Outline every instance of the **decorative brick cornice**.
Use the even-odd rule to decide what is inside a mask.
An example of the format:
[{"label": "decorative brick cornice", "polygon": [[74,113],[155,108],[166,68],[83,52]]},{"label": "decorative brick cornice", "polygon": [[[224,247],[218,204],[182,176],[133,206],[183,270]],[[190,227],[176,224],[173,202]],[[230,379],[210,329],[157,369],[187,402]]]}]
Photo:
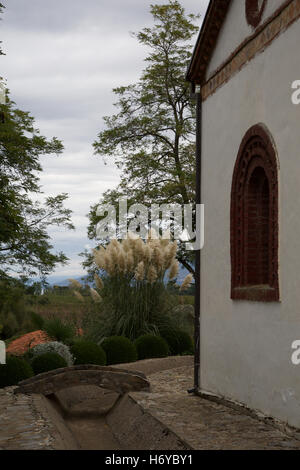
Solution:
[{"label": "decorative brick cornice", "polygon": [[290,0],[282,5],[275,13],[248,38],[240,45],[221,67],[218,68],[214,74],[201,88],[202,100],[206,100],[209,96],[216,92],[217,89],[230,80],[232,76],[238,72],[251,60],[259,53],[269,46],[276,37],[285,30],[293,23],[300,18],[300,0]]},{"label": "decorative brick cornice", "polygon": [[186,76],[187,80],[193,83],[202,83],[205,77],[206,71],[215,48],[220,31],[226,17],[231,1],[232,0],[211,0],[208,7],[199,36],[196,43],[191,61]]}]

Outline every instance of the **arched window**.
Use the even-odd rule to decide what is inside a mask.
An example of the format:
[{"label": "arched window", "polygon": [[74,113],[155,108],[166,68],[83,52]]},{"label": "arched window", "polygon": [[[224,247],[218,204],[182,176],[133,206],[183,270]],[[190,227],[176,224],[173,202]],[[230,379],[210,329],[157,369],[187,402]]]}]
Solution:
[{"label": "arched window", "polygon": [[279,301],[278,260],[278,173],[276,153],[273,143],[267,131],[263,125],[254,125],[246,134],[241,144],[235,166],[232,185],[231,200],[231,249],[232,277],[231,298],[236,300]]}]

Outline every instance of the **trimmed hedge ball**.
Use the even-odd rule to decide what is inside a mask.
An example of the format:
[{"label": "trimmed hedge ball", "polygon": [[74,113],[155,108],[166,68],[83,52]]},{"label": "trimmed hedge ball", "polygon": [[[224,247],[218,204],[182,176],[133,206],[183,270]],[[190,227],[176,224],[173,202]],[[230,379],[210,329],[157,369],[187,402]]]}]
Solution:
[{"label": "trimmed hedge ball", "polygon": [[34,375],[32,368],[28,362],[21,358],[14,356],[7,356],[6,360],[6,364],[0,364],[0,388],[3,388],[9,386],[17,385],[20,381],[30,378]]},{"label": "trimmed hedge ball", "polygon": [[139,337],[135,342],[135,345],[138,353],[138,357],[141,361],[143,359],[154,358],[159,358],[168,356],[169,352],[169,348],[167,343],[162,337],[148,334]]},{"label": "trimmed hedge ball", "polygon": [[177,329],[172,329],[163,332],[162,334],[163,338],[167,341],[170,351],[170,355],[180,355],[190,353],[191,355],[194,354],[194,348],[192,339],[188,333],[184,331]]},{"label": "trimmed hedge ball", "polygon": [[106,365],[106,354],[102,347],[94,343],[89,341],[80,340],[73,343],[71,347],[71,352],[74,357],[74,365],[90,364],[101,365]]},{"label": "trimmed hedge ball", "polygon": [[42,354],[35,357],[32,361],[32,367],[35,374],[35,375],[57,369],[67,367],[67,363],[65,359],[63,357],[56,353],[52,352],[47,352],[49,353]]},{"label": "trimmed hedge ball", "polygon": [[70,351],[70,348],[66,345],[60,342],[55,341],[53,342],[42,343],[36,346],[29,351],[29,357],[33,358],[39,355],[47,353],[56,353],[60,355],[66,361],[68,366],[72,366],[74,362],[74,359]]},{"label": "trimmed hedge ball", "polygon": [[107,361],[107,365],[133,362],[137,360],[137,352],[135,346],[128,338],[121,336],[113,336],[105,339],[101,344],[102,347],[106,353]]}]

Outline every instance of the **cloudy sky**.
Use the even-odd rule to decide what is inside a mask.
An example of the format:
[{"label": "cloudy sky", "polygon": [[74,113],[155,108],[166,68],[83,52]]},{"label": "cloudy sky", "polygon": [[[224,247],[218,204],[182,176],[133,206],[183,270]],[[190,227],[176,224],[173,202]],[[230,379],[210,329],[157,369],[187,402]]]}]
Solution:
[{"label": "cloudy sky", "polygon": [[[66,192],[70,195],[66,205],[73,210],[73,221],[77,231],[50,230],[55,250],[63,250],[71,260],[67,266],[56,268],[55,276],[79,276],[83,274],[78,253],[90,245],[86,235],[88,220],[86,216],[91,205],[98,201],[103,191],[116,186],[119,178],[118,172],[112,164],[105,165],[101,157],[93,155],[92,143],[103,126],[102,117],[114,113],[112,88],[137,81],[144,66],[143,60],[147,52],[129,33],[153,24],[149,9],[151,3],[164,4],[165,0],[71,0],[2,0],[6,7],[1,22],[1,37],[6,55],[1,57],[1,74],[6,80],[12,98],[20,109],[31,112],[42,134],[50,138],[54,135],[63,141],[65,148],[63,155],[56,157],[43,157],[43,172],[41,180],[45,196]],[[182,0],[182,4],[189,13],[202,13],[202,20],[209,0]]]}]

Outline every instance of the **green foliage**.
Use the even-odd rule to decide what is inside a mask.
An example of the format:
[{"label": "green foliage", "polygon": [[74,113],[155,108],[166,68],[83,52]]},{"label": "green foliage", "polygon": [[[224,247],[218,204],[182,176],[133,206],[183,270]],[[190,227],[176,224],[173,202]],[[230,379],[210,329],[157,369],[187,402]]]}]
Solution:
[{"label": "green foliage", "polygon": [[26,286],[20,281],[13,279],[0,280],[0,322],[2,325],[2,330],[0,333],[0,339],[7,339],[21,332],[25,333],[32,330],[33,326],[27,304],[26,297]]},{"label": "green foliage", "polygon": [[44,324],[43,329],[48,335],[51,338],[59,342],[64,342],[68,341],[74,337],[76,333],[75,327],[72,324],[63,322],[59,317],[53,317],[52,319],[46,320]]},{"label": "green foliage", "polygon": [[[178,1],[170,0],[165,5],[151,5],[151,12],[154,22],[153,28],[146,28],[134,35],[143,46],[147,46],[149,53],[145,60],[147,65],[137,83],[119,87],[112,90],[117,97],[116,104],[119,113],[104,117],[105,129],[100,132],[94,144],[95,154],[111,157],[121,172],[121,183],[117,188],[106,192],[100,202],[103,207],[108,204],[115,205],[118,216],[118,199],[127,197],[129,206],[134,203],[151,204],[180,204],[195,203],[195,107],[190,94],[190,86],[185,79],[186,70],[192,54],[194,37],[199,28],[194,24],[199,17],[194,15],[188,15]],[[96,215],[98,204],[91,207],[89,216],[90,222],[88,233],[90,239],[96,239],[95,225],[102,218]],[[185,251],[182,245],[178,259],[193,273],[193,252]],[[93,266],[92,258],[85,252],[84,266],[92,270]]]},{"label": "green foliage", "polygon": [[37,330],[41,330],[44,328],[45,322],[44,318],[40,315],[34,312],[31,312],[30,315],[33,326],[35,326]]},{"label": "green foliage", "polygon": [[106,365],[106,354],[102,347],[92,342],[84,340],[76,340],[71,347],[71,352],[75,359],[75,365],[86,364]]},{"label": "green foliage", "polygon": [[175,329],[177,330],[186,331],[192,339],[194,336],[194,325],[195,321],[194,310],[194,305],[188,304],[181,304],[174,307],[171,314],[174,321]]},{"label": "green foliage", "polygon": [[43,170],[39,158],[44,155],[59,154],[64,150],[61,142],[54,137],[51,141],[40,135],[34,124],[34,119],[28,112],[24,112],[16,108],[14,103],[7,97],[6,104],[2,106],[2,110],[5,114],[5,122],[0,125],[0,138],[1,144],[0,163],[0,260],[2,277],[9,276],[12,272],[32,276],[44,276],[50,273],[58,263],[64,264],[67,260],[66,256],[61,253],[53,253],[47,229],[51,226],[63,226],[70,229],[74,227],[70,221],[71,211],[64,208],[64,202],[67,198],[67,194],[62,194],[46,198],[43,204],[36,201],[36,196],[41,193],[39,182],[39,173]]},{"label": "green foliage", "polygon": [[42,296],[40,296],[38,300],[38,303],[41,305],[49,305],[50,302],[48,297],[44,295]]},{"label": "green foliage", "polygon": [[13,356],[8,355],[6,359],[6,365],[0,365],[0,388],[4,388],[4,387],[19,384],[17,383],[21,381],[29,378],[33,376],[33,371],[31,367],[24,359]]},{"label": "green foliage", "polygon": [[106,354],[107,361],[107,365],[133,362],[137,360],[137,352],[135,346],[128,338],[120,336],[113,336],[105,339],[101,344],[101,345],[104,350]]},{"label": "green foliage", "polygon": [[168,344],[162,337],[158,336],[151,335],[147,334],[149,335],[144,335],[139,337],[134,343],[137,351],[139,360],[151,358],[159,358],[168,356],[169,350]]},{"label": "green foliage", "polygon": [[194,349],[193,342],[190,335],[186,332],[178,329],[169,329],[161,331],[162,336],[167,342],[169,346],[171,356],[172,355],[182,355],[186,353],[194,354]]},{"label": "green foliage", "polygon": [[32,367],[35,375],[57,369],[67,367],[67,363],[63,357],[58,354],[53,352],[49,352],[49,353],[42,354],[35,357],[32,361]]},{"label": "green foliage", "polygon": [[68,366],[72,366],[74,362],[74,359],[72,355],[68,346],[60,342],[54,341],[55,342],[50,342],[38,344],[38,345],[28,351],[27,356],[30,360],[39,355],[41,355],[47,353],[56,353],[60,355],[66,362]]},{"label": "green foliage", "polygon": [[1,334],[1,338],[6,339],[8,339],[16,334],[19,328],[16,318],[12,312],[9,312],[3,321],[4,325],[3,323]]}]

